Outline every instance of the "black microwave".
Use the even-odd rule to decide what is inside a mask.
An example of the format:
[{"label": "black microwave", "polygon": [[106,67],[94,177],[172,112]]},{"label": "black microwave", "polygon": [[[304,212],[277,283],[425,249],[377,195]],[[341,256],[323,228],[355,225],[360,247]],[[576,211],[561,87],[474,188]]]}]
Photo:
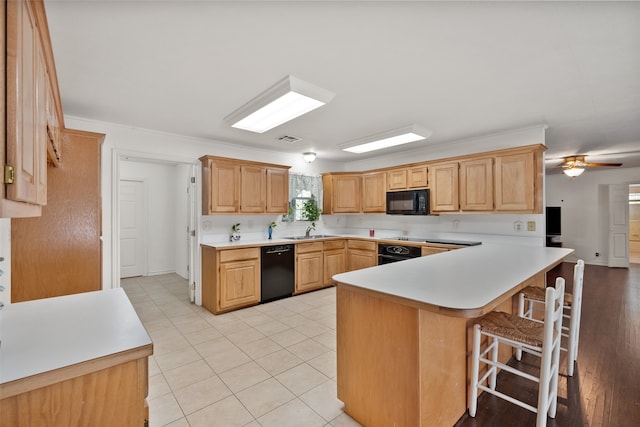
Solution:
[{"label": "black microwave", "polygon": [[419,189],[417,190],[386,192],[386,214],[405,215],[429,215],[429,189]]}]

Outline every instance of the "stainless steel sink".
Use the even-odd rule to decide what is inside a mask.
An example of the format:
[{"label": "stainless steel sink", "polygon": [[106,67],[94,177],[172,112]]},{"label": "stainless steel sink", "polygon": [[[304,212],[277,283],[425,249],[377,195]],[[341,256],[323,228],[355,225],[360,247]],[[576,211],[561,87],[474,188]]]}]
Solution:
[{"label": "stainless steel sink", "polygon": [[325,238],[340,237],[335,235],[317,234],[318,235],[302,236],[296,236],[284,237],[284,239],[297,240],[303,240],[314,239]]}]

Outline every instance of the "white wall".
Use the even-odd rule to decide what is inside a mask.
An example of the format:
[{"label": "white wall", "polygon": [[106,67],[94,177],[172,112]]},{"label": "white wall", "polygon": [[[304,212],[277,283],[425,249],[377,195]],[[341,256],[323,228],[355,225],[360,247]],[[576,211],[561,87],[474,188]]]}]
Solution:
[{"label": "white wall", "polygon": [[11,243],[10,236],[11,218],[0,218],[0,256],[5,260],[0,262],[0,269],[4,272],[0,277],[0,285],[6,289],[2,292],[0,292],[0,301],[5,304],[9,304],[11,299],[10,297],[11,293],[11,283],[10,279],[11,275]]},{"label": "white wall", "polygon": [[[579,177],[571,179],[562,174],[555,174],[546,176],[546,205],[551,206],[560,206],[562,217],[561,221],[563,246],[575,249],[574,259],[583,258],[587,264],[607,265],[608,251],[608,206],[606,186],[610,184],[640,184],[640,168],[614,169],[603,169],[589,168]],[[599,257],[594,256],[597,251]]]}]

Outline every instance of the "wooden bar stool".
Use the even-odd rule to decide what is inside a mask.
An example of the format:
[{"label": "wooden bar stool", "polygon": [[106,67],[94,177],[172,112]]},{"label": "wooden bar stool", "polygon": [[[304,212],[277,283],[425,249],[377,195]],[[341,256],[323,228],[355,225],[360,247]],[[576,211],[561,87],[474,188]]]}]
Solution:
[{"label": "wooden bar stool", "polygon": [[[548,415],[552,418],[556,416],[560,344],[562,329],[564,288],[565,282],[560,276],[556,281],[556,286],[547,288],[545,294],[545,305],[544,322],[538,322],[518,316],[502,312],[492,312],[478,319],[474,327],[471,380],[469,394],[469,415],[475,417],[479,390],[485,391],[538,414],[536,427],[546,426]],[[496,382],[498,369],[514,374],[538,383],[538,401],[536,407],[496,390]],[[519,350],[541,356],[541,364],[539,376],[534,376],[502,363],[498,361],[498,343],[505,344]],[[480,362],[487,364],[487,372],[479,379]],[[487,336],[488,346],[481,352],[482,335]]]},{"label": "wooden bar stool", "polygon": [[[568,326],[563,325],[562,329],[563,331],[562,336],[566,338],[566,347],[561,346],[561,350],[567,351],[567,372],[569,376],[573,376],[575,361],[577,360],[581,317],[581,310],[584,268],[584,261],[581,259],[577,261],[574,270],[573,293],[565,293],[564,298],[564,312],[563,316],[568,322]],[[541,321],[534,319],[534,312],[544,312],[545,294],[544,288],[530,287],[523,288],[519,296],[519,304],[518,315],[535,321]],[[518,350],[515,357],[520,361],[522,353]]]}]

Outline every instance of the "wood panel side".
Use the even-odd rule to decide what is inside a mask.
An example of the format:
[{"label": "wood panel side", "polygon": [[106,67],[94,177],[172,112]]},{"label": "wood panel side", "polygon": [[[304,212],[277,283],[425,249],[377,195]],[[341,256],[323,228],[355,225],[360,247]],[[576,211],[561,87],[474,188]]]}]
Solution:
[{"label": "wood panel side", "polygon": [[420,351],[420,394],[422,398],[420,404],[420,426],[437,426],[454,425],[466,409],[467,373],[466,369],[467,349],[466,337],[467,319],[446,316],[425,310],[419,310],[420,336],[419,343]]},{"label": "wood panel side", "polygon": [[143,426],[145,410],[144,406],[146,385],[139,382],[148,380],[139,372],[144,365],[135,360],[129,362],[57,383],[8,398],[0,400],[0,424],[4,426],[25,427],[44,425],[79,425],[103,427],[114,426]]},{"label": "wood panel side", "polygon": [[42,216],[35,218],[12,218],[12,302],[17,302],[98,290],[102,288],[101,196],[100,185],[101,144],[104,136],[100,134],[63,131],[62,142],[65,157],[59,168],[48,168],[48,204],[42,208]]},{"label": "wood panel side", "polygon": [[419,385],[418,310],[410,307],[362,293],[352,291],[338,284],[337,295],[337,358],[338,398],[345,403],[345,411],[361,424],[369,427],[384,426],[416,426],[419,422],[418,410],[419,406]]},{"label": "wood panel side", "polygon": [[217,270],[216,249],[212,247],[204,245],[201,245],[201,252],[202,296],[202,305],[211,312],[216,313],[217,309],[218,292],[217,287]]}]

